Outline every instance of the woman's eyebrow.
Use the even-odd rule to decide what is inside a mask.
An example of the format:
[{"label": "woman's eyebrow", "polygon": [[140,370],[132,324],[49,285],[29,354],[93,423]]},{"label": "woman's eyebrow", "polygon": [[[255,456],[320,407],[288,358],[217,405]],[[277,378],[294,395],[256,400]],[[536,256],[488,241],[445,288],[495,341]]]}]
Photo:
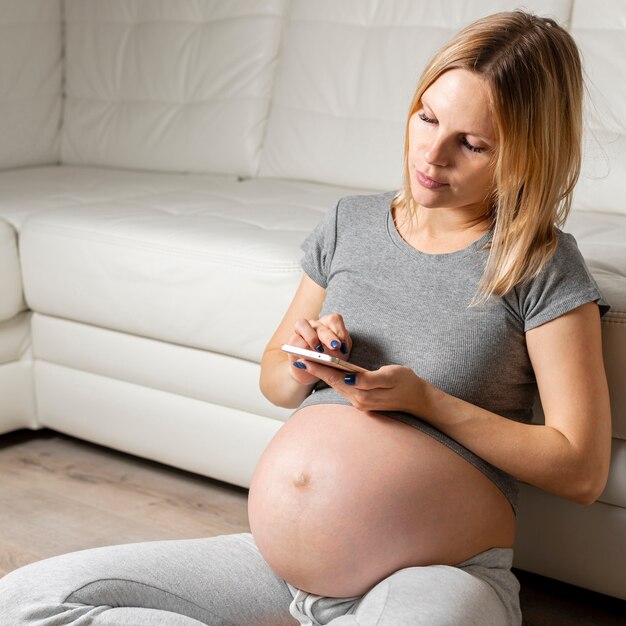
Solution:
[{"label": "woman's eyebrow", "polygon": [[[475,136],[479,137],[483,139],[489,143],[493,143],[494,139],[484,134],[473,131],[463,131],[463,134]],[[421,104],[429,109],[434,114],[432,107],[427,103],[423,97],[421,99]]]}]

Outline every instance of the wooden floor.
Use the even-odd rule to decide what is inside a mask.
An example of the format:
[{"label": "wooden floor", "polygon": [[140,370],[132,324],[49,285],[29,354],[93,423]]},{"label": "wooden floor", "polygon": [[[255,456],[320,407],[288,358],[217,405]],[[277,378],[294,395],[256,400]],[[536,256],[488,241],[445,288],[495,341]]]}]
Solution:
[{"label": "wooden floor", "polygon": [[[0,436],[0,576],[30,562],[62,553],[91,547],[140,541],[190,538],[249,531],[247,516],[247,490],[88,443],[47,430],[37,432],[21,431]],[[605,626],[626,625],[626,602],[515,569],[521,584],[521,599],[525,626],[591,625]]]}]

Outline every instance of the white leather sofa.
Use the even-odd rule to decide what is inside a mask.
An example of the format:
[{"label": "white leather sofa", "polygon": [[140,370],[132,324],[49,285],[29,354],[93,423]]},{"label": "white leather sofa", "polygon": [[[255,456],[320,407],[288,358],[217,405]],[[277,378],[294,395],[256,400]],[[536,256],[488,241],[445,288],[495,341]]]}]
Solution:
[{"label": "white leather sofa", "polygon": [[[259,361],[300,280],[300,242],[341,196],[397,189],[401,181],[404,122],[417,77],[430,55],[459,28],[486,13],[516,8],[513,1],[311,0],[0,0],[0,431],[45,427],[247,488],[261,451],[292,411],[272,406],[258,391]],[[593,274],[612,308],[602,324],[613,415],[613,457],[609,482],[599,501],[583,507],[523,484],[515,566],[626,599],[626,200],[626,91],[622,64],[626,54],[626,8],[610,0],[537,0],[523,5],[568,26],[582,49],[590,89],[584,169],[567,229],[574,234]]]}]

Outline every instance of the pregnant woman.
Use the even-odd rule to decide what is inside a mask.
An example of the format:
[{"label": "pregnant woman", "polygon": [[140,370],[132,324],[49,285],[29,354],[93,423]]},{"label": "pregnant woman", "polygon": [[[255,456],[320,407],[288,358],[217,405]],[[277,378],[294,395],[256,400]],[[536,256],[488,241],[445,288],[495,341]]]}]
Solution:
[{"label": "pregnant woman", "polygon": [[[403,187],[395,192],[342,198],[303,243],[302,280],[291,304],[263,355],[260,385],[265,396],[277,405],[297,409],[264,450],[248,492],[251,532],[193,540],[145,543],[94,549],[56,557],[21,568],[0,581],[1,624],[192,625],[445,625],[508,626],[521,624],[518,582],[512,572],[518,479],[582,504],[592,503],[605,487],[610,455],[610,409],[601,349],[600,318],[608,309],[571,235],[562,232],[580,167],[583,86],[578,52],[572,38],[552,20],[514,11],[484,18],[464,29],[435,56],[422,75],[410,107],[406,130]],[[280,351],[284,342],[343,358],[370,370],[353,375]],[[545,425],[529,424],[537,393],[545,411]]]}]

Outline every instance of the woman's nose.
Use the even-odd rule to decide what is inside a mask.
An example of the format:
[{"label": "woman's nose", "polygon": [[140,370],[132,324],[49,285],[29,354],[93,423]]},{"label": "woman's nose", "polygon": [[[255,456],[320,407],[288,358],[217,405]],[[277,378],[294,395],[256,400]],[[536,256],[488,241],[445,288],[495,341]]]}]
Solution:
[{"label": "woman's nose", "polygon": [[447,150],[445,141],[440,137],[438,135],[426,149],[424,156],[427,163],[433,165],[444,166],[448,164]]}]

